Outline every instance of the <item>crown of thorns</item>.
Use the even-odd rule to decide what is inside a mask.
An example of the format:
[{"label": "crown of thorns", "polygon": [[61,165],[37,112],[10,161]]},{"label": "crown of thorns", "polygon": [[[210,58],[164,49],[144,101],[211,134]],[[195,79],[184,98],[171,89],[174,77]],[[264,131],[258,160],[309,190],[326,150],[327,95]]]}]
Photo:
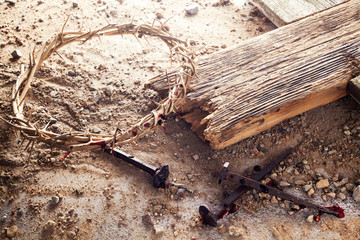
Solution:
[{"label": "crown of thorns", "polygon": [[[116,24],[111,24],[97,30],[86,32],[64,32],[65,23],[62,29],[61,33],[57,34],[55,38],[46,42],[40,51],[35,55],[35,48],[30,55],[30,62],[26,70],[22,70],[12,90],[12,103],[13,115],[8,116],[8,119],[2,119],[20,131],[28,141],[32,151],[35,142],[43,142],[55,147],[64,148],[69,151],[90,150],[100,150],[108,147],[112,147],[126,144],[134,141],[153,130],[164,122],[169,114],[176,111],[184,102],[190,82],[196,75],[196,66],[194,62],[195,57],[192,51],[187,48],[187,43],[171,36],[166,30],[163,25],[157,26],[144,24],[138,25],[132,23],[120,25]],[[25,100],[35,73],[40,68],[42,63],[61,48],[71,43],[76,42],[84,43],[95,37],[108,36],[115,36],[118,35],[132,35],[138,38],[144,36],[156,37],[163,41],[169,48],[171,62],[174,61],[179,64],[179,70],[175,79],[175,83],[169,90],[168,97],[157,103],[157,108],[137,122],[125,131],[116,128],[113,135],[96,134],[87,132],[73,131],[59,133],[55,133],[47,130],[49,124],[42,128],[37,127],[35,123],[30,123],[24,116],[23,111]]]}]

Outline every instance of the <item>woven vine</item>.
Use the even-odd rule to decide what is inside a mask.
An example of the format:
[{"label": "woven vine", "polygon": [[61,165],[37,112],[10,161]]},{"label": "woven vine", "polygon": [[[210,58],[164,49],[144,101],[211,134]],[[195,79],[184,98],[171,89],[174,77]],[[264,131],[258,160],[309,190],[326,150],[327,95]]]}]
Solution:
[{"label": "woven vine", "polygon": [[[90,150],[99,150],[109,147],[119,146],[130,143],[138,139],[153,130],[164,122],[169,114],[174,112],[184,103],[190,82],[196,75],[196,66],[194,62],[195,57],[192,51],[188,49],[186,42],[180,40],[171,36],[166,30],[163,25],[156,26],[147,24],[137,25],[133,23],[119,25],[117,24],[111,24],[94,31],[84,32],[64,32],[65,23],[61,31],[54,39],[47,41],[41,49],[36,54],[34,50],[30,55],[30,61],[28,67],[19,75],[15,84],[12,90],[12,103],[13,115],[10,115],[5,121],[20,131],[29,142],[28,146],[33,147],[35,142],[43,142],[48,144],[53,147],[65,148],[69,151]],[[179,70],[174,79],[175,84],[169,89],[168,97],[157,103],[157,108],[152,111],[134,124],[126,130],[122,130],[115,127],[113,135],[97,134],[87,132],[73,131],[59,133],[55,133],[47,130],[49,123],[43,128],[38,128],[35,124],[28,121],[23,113],[23,109],[29,89],[34,78],[34,74],[38,71],[44,61],[61,48],[71,43],[77,42],[83,44],[94,38],[118,35],[133,35],[138,39],[146,36],[158,38],[167,45],[170,51],[170,61],[179,65]]]}]

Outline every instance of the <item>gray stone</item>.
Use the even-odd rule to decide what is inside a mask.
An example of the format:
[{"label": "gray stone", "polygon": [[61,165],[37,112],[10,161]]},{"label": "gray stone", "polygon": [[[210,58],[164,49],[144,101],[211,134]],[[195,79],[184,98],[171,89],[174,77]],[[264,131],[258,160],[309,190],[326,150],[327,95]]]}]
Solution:
[{"label": "gray stone", "polygon": [[60,202],[60,198],[57,196],[53,196],[50,201],[51,206],[52,205],[56,205]]},{"label": "gray stone", "polygon": [[73,8],[77,8],[79,6],[78,1],[73,1],[72,4]]},{"label": "gray stone", "polygon": [[108,86],[107,86],[105,90],[105,94],[110,97],[112,95],[113,91],[113,87],[110,85]]},{"label": "gray stone", "polygon": [[290,183],[289,183],[285,181],[282,181],[278,184],[282,187],[286,187],[290,186]]},{"label": "gray stone", "polygon": [[193,3],[185,7],[185,11],[187,15],[195,15],[197,14],[199,9],[198,10],[198,5],[195,3]]},{"label": "gray stone", "polygon": [[22,57],[23,55],[21,51],[20,50],[16,50],[11,53],[12,57],[16,59]]},{"label": "gray stone", "polygon": [[357,186],[353,192],[353,197],[355,201],[360,202],[360,185],[358,186]]}]

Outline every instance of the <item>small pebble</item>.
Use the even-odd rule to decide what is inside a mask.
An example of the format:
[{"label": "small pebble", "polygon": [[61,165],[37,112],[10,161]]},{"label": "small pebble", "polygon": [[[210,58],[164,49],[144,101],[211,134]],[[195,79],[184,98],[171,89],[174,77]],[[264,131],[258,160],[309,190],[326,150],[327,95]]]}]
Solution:
[{"label": "small pebble", "polygon": [[236,227],[234,226],[230,226],[229,229],[229,235],[235,237],[239,237],[243,235],[245,234],[243,233],[245,233],[243,228]]},{"label": "small pebble", "polygon": [[328,179],[323,179],[319,181],[316,183],[316,188],[321,189],[329,186],[329,182]]},{"label": "small pebble", "polygon": [[307,192],[313,187],[310,185],[304,185],[304,187],[303,187],[305,192]]},{"label": "small pebble", "polygon": [[198,5],[195,3],[193,3],[185,7],[185,11],[187,15],[195,15],[197,14],[199,9],[198,10]]},{"label": "small pebble", "polygon": [[73,8],[77,8],[79,5],[77,1],[73,1],[72,4]]},{"label": "small pebble", "polygon": [[15,225],[12,226],[6,229],[6,237],[10,238],[14,238],[16,235],[18,231],[18,227]]},{"label": "small pebble", "polygon": [[52,205],[56,205],[60,202],[60,198],[57,196],[53,196],[50,201],[51,206]]},{"label": "small pebble", "polygon": [[224,234],[227,230],[225,225],[222,225],[218,227],[218,232],[222,234]]},{"label": "small pebble", "polygon": [[110,97],[112,95],[113,91],[113,87],[110,85],[108,86],[107,86],[105,90],[105,94]]},{"label": "small pebble", "polygon": [[310,196],[314,194],[315,193],[314,189],[311,188],[307,193],[308,196]]},{"label": "small pebble", "polygon": [[55,229],[56,223],[54,221],[50,220],[49,221],[48,220],[44,226],[44,231],[51,232]]},{"label": "small pebble", "polygon": [[354,184],[350,183],[348,183],[345,185],[348,191],[352,191],[354,188]]},{"label": "small pebble", "polygon": [[69,231],[66,233],[68,238],[70,239],[74,239],[76,236],[76,232],[74,231]]},{"label": "small pebble", "polygon": [[344,134],[348,136],[352,134],[351,133],[349,130],[347,130],[343,132],[345,133]]},{"label": "small pebble", "polygon": [[296,183],[294,184],[299,185],[304,185],[307,183],[303,180],[298,180],[294,182]]},{"label": "small pebble", "polygon": [[199,155],[196,154],[192,156],[195,161],[199,160]]},{"label": "small pebble", "polygon": [[314,215],[311,215],[307,217],[306,221],[310,223],[312,223],[314,220]]},{"label": "small pebble", "polygon": [[278,184],[282,187],[287,187],[291,185],[291,184],[285,181],[282,181]]},{"label": "small pebble", "polygon": [[353,192],[353,197],[356,202],[360,202],[360,185],[358,186],[357,186]]},{"label": "small pebble", "polygon": [[278,201],[275,196],[272,196],[271,201],[272,204],[274,204],[278,203]]},{"label": "small pebble", "polygon": [[346,195],[343,193],[339,193],[338,196],[341,200],[345,200],[346,199]]},{"label": "small pebble", "polygon": [[22,57],[23,54],[22,53],[20,50],[16,50],[11,53],[11,54],[14,59],[18,59],[18,58]]},{"label": "small pebble", "polygon": [[336,194],[337,193],[331,192],[329,193],[326,194],[326,195],[331,198],[335,198]]},{"label": "small pebble", "polygon": [[158,235],[163,234],[165,229],[164,228],[163,226],[156,224],[152,227],[154,227],[155,234]]}]

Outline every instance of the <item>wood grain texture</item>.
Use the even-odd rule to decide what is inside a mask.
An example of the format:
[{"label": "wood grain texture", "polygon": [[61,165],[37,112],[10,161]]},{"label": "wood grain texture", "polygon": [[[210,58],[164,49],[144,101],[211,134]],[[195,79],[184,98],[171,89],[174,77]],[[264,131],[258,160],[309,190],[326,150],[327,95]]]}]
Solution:
[{"label": "wood grain texture", "polygon": [[255,6],[257,6],[264,14],[271,21],[277,26],[280,27],[299,20],[316,13],[335,6],[341,3],[346,2],[346,0],[252,0]]},{"label": "wood grain texture", "polygon": [[[263,131],[286,119],[316,107],[333,101],[347,94],[346,86],[351,79],[359,74],[358,58],[360,57],[360,0],[353,0],[340,5],[294,23],[245,41],[240,44],[213,54],[206,58],[201,60],[198,69],[199,78],[192,83],[194,91],[188,94],[188,102],[184,107],[184,112],[190,112],[190,117],[184,116],[186,120],[193,124],[193,129],[212,145],[214,149],[224,148],[243,139]],[[168,89],[166,77],[162,76],[146,85],[164,94]]]}]

